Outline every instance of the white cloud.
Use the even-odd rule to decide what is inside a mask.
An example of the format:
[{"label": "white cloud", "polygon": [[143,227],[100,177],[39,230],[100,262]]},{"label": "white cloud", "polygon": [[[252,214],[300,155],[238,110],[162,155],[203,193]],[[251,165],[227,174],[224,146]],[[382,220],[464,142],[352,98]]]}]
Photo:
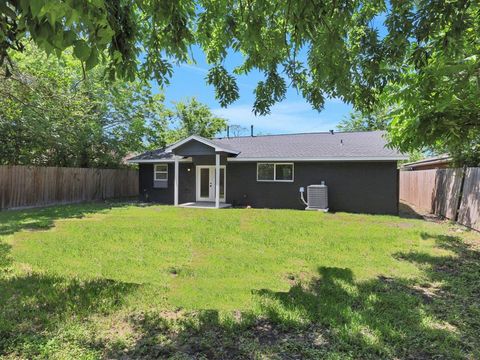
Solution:
[{"label": "white cloud", "polygon": [[184,68],[192,70],[203,73],[208,73],[208,70],[204,68],[200,67],[199,66],[185,63],[182,63],[180,66]]},{"label": "white cloud", "polygon": [[212,110],[217,115],[226,118],[232,126],[234,124],[243,126],[248,128],[253,125],[257,132],[268,133],[290,133],[303,132],[326,131],[334,129],[341,117],[330,118],[323,114],[323,112],[319,113],[311,108],[311,106],[305,102],[297,101],[299,102],[285,102],[275,105],[272,109],[270,114],[265,116],[255,116],[250,105],[234,105],[225,109],[219,108]]}]

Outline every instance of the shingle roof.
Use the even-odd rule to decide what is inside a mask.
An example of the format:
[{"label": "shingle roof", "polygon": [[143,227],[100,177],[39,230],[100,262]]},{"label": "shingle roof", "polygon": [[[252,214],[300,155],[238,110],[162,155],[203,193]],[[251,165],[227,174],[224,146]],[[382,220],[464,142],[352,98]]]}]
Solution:
[{"label": "shingle roof", "polygon": [[161,149],[154,150],[143,153],[128,159],[129,162],[135,162],[138,160],[165,160],[173,159],[173,154],[165,152],[165,148],[161,148]]},{"label": "shingle roof", "polygon": [[221,144],[226,144],[232,148],[239,150],[240,154],[236,158],[276,158],[280,159],[285,158],[325,158],[344,157],[348,158],[355,157],[395,157],[400,155],[397,151],[386,147],[386,142],[383,131],[373,131],[371,132],[340,132],[331,134],[330,132],[324,133],[309,133],[285,135],[277,135],[253,137],[240,137],[219,139],[215,141]]},{"label": "shingle roof", "polygon": [[[396,150],[387,147],[384,131],[372,131],[370,132],[331,132],[254,136],[236,137],[215,139],[209,140],[218,146],[238,151],[238,155],[231,159],[236,161],[261,159],[276,160],[300,160],[304,159],[311,160],[353,160],[374,159],[397,160],[407,158]],[[167,155],[162,149],[155,152],[151,152],[140,155],[130,160],[155,159],[165,159]]]}]

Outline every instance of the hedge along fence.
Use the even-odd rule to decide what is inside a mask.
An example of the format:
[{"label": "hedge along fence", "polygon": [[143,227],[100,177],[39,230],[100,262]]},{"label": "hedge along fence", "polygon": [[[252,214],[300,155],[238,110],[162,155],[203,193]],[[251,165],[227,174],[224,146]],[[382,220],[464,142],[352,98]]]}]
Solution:
[{"label": "hedge along fence", "polygon": [[138,195],[138,171],[130,169],[102,169],[80,168],[44,167],[24,166],[0,166],[0,209],[41,206],[53,204],[59,204],[129,197]]},{"label": "hedge along fence", "polygon": [[407,202],[423,210],[458,222],[463,225],[467,226],[480,231],[480,168],[467,168],[465,169],[453,168],[447,169],[437,169],[413,171],[400,171],[400,200]]}]

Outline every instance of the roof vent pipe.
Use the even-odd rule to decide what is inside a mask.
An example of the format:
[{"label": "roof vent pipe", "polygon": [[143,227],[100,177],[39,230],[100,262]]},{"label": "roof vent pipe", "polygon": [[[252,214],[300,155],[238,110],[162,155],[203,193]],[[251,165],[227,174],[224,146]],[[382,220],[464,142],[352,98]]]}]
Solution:
[{"label": "roof vent pipe", "polygon": [[254,136],[253,131],[254,126],[252,124],[251,127],[251,137],[253,137]]},{"label": "roof vent pipe", "polygon": [[228,139],[229,137],[229,125],[227,125],[226,129],[226,133]]}]

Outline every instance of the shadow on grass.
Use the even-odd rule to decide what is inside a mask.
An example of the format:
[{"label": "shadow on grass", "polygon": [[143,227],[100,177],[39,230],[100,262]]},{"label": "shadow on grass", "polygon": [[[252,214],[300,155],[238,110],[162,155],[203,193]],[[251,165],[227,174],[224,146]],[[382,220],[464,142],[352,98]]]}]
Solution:
[{"label": "shadow on grass", "polygon": [[93,203],[74,204],[19,210],[0,211],[0,236],[5,235],[9,235],[22,230],[45,230],[50,228],[54,225],[54,221],[60,219],[77,218],[81,218],[90,213],[102,213],[114,208],[130,205],[130,203],[110,202],[104,203],[97,202]]},{"label": "shadow on grass", "polygon": [[138,337],[134,344],[126,350],[110,353],[112,357],[123,357],[127,358],[183,356],[187,358],[240,359],[266,357],[286,359],[299,358],[406,358],[424,359],[439,358],[480,358],[480,340],[478,333],[480,329],[480,250],[463,242],[458,237],[431,235],[425,232],[423,238],[434,238],[438,246],[452,251],[455,255],[444,257],[420,253],[399,253],[394,256],[400,260],[412,262],[424,269],[425,279],[415,280],[382,277],[362,282],[355,281],[351,270],[332,267],[322,267],[318,269],[318,277],[308,282],[297,282],[286,292],[265,289],[253,291],[260,307],[257,313],[236,314],[232,319],[222,319],[216,310],[208,310],[176,316],[154,313],[133,317],[129,320]]},{"label": "shadow on grass", "polygon": [[[38,274],[29,274],[21,276],[10,276],[0,279],[0,340],[0,354],[19,354],[26,358],[36,357],[45,352],[45,348],[51,346],[54,341],[61,341],[62,333],[66,328],[66,324],[76,323],[78,329],[88,323],[88,318],[99,314],[106,315],[120,308],[123,304],[125,295],[135,290],[139,285],[118,282],[104,279],[83,281],[79,280]],[[85,353],[96,351],[94,345],[86,345]],[[42,357],[48,357],[53,354],[49,354]]]},{"label": "shadow on grass", "polygon": [[12,264],[12,260],[10,255],[10,251],[11,247],[10,245],[3,242],[0,242],[0,274]]},{"label": "shadow on grass", "polygon": [[[20,358],[32,358],[36,357],[47,358],[52,355],[48,350],[56,340],[62,345],[61,338],[67,324],[77,323],[78,327],[82,327],[90,316],[111,313],[123,305],[125,296],[135,290],[139,285],[113,281],[106,279],[82,280],[32,272],[27,267],[19,273],[13,271],[11,267],[13,261],[10,254],[11,246],[0,239],[0,356],[17,354]],[[25,229],[44,230],[51,228],[57,219],[80,218],[87,214],[105,212],[114,207],[125,206],[125,203],[88,203],[57,206],[24,210],[4,211],[0,212],[0,236],[12,234]],[[92,345],[86,345],[86,353],[99,350]]]}]

